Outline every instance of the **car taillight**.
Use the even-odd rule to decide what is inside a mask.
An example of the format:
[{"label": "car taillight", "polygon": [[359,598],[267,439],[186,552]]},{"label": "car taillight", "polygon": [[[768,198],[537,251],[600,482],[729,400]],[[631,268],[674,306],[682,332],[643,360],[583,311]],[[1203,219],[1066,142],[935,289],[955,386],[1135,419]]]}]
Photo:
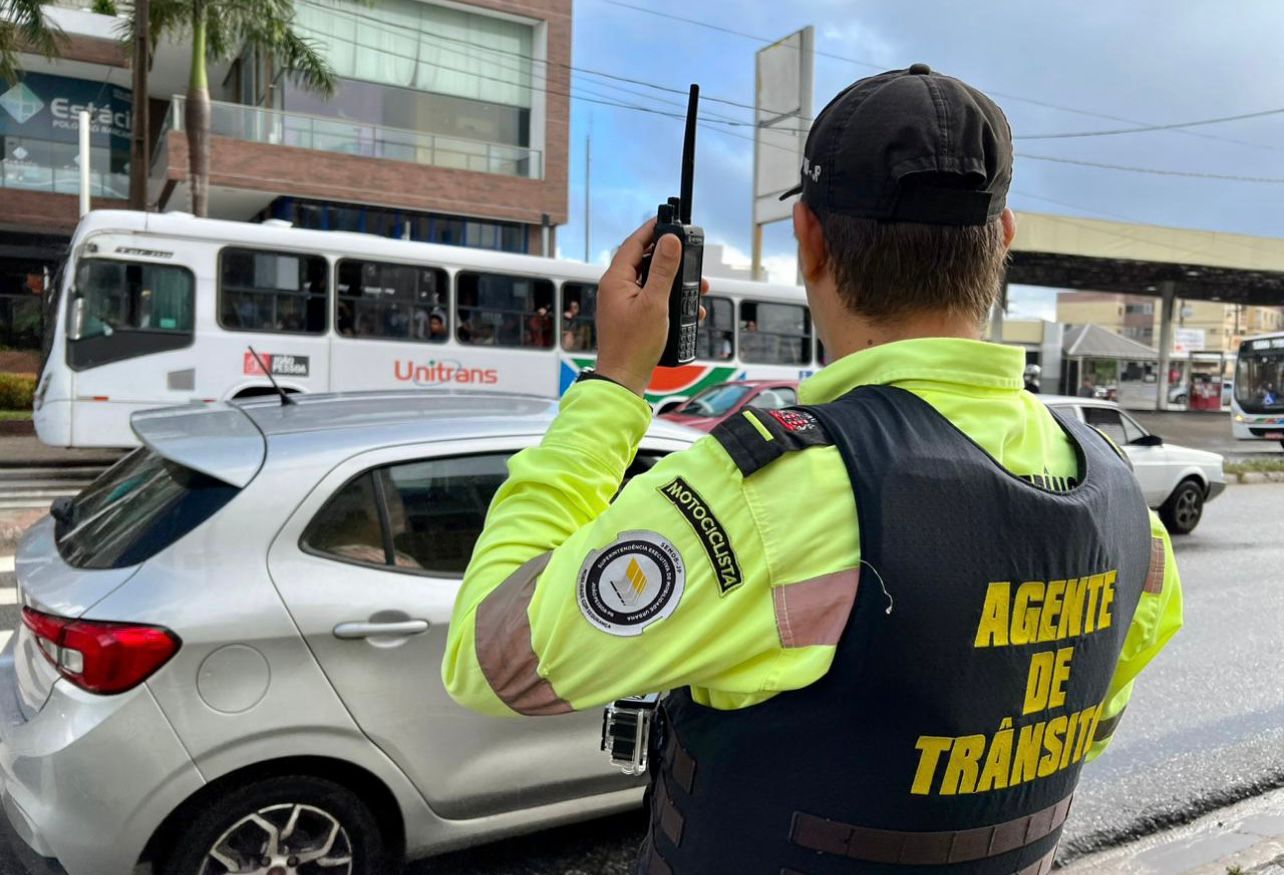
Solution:
[{"label": "car taillight", "polygon": [[81,689],[97,694],[112,694],[124,692],[142,683],[174,655],[180,646],[180,640],[170,631],[159,627],[121,623],[66,619],[46,614],[24,607],[22,613],[23,623],[33,636],[44,655],[62,676]]}]

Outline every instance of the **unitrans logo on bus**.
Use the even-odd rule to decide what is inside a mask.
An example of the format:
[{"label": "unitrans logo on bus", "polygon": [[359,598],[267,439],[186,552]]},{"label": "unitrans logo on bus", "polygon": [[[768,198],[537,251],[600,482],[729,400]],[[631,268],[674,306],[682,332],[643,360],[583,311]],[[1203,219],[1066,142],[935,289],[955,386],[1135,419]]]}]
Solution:
[{"label": "unitrans logo on bus", "polygon": [[425,364],[416,364],[413,360],[395,361],[395,376],[398,381],[408,381],[420,386],[435,386],[451,384],[486,385],[493,385],[498,383],[498,370],[491,368],[466,368],[457,361],[429,361]]}]

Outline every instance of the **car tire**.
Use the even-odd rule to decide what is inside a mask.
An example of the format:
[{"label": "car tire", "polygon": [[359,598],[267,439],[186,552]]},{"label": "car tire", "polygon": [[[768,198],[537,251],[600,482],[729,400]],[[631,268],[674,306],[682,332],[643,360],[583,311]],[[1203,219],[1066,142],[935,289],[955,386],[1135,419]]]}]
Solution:
[{"label": "car tire", "polygon": [[[222,875],[230,871],[252,871],[245,864],[255,865],[254,871],[270,870],[278,863],[282,871],[304,875],[381,875],[400,871],[402,861],[390,859],[382,832],[371,810],[357,795],[336,782],[305,775],[283,775],[240,786],[204,803],[195,817],[179,829],[160,871],[164,875]],[[276,829],[277,851],[268,864],[263,862],[271,850],[272,829]],[[333,865],[335,860],[348,857],[348,864]],[[327,866],[317,865],[317,860],[326,860]]]},{"label": "car tire", "polygon": [[1175,535],[1185,535],[1194,530],[1202,517],[1205,495],[1204,487],[1194,479],[1187,479],[1180,482],[1159,510],[1159,516],[1169,532]]}]

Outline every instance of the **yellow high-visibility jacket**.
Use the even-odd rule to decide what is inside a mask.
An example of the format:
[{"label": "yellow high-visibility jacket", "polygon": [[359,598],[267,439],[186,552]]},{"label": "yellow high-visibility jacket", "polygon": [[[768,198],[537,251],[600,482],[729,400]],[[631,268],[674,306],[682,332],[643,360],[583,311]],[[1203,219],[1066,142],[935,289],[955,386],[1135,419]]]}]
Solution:
[{"label": "yellow high-visibility jacket", "polygon": [[[719,709],[739,709],[815,682],[828,671],[846,618],[829,616],[813,598],[789,598],[791,587],[860,566],[860,541],[854,496],[839,450],[826,444],[787,452],[746,478],[714,435],[668,457],[618,490],[652,415],[644,400],[606,380],[573,384],[561,401],[560,413],[539,445],[511,458],[508,479],[496,494],[455,604],[442,671],[445,688],[462,705],[491,715],[554,714],[596,707],[620,697],[689,686],[696,702]],[[926,338],[879,345],[834,362],[799,386],[802,404],[826,403],[864,384],[891,384],[919,395],[1011,472],[1044,484],[1071,483],[1078,473],[1073,445],[1038,398],[1023,390],[1024,352],[1017,348],[953,338]],[[1165,569],[1162,587],[1142,594],[1109,690],[1091,756],[1104,749],[1132,692],[1133,681],[1182,625],[1182,591],[1167,532],[1151,513],[1152,534],[1163,543]],[[630,562],[639,542],[649,545]]]}]

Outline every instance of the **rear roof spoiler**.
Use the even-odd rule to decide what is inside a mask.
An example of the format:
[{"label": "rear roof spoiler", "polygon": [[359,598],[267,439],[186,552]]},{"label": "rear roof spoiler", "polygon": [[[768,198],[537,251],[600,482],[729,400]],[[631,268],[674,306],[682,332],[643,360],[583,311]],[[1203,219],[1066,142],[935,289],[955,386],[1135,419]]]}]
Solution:
[{"label": "rear roof spoiler", "polygon": [[143,411],[132,414],[130,421],[133,432],[146,447],[166,459],[239,488],[245,487],[261,468],[266,452],[266,442],[262,433],[247,414],[234,405],[192,405]]}]

